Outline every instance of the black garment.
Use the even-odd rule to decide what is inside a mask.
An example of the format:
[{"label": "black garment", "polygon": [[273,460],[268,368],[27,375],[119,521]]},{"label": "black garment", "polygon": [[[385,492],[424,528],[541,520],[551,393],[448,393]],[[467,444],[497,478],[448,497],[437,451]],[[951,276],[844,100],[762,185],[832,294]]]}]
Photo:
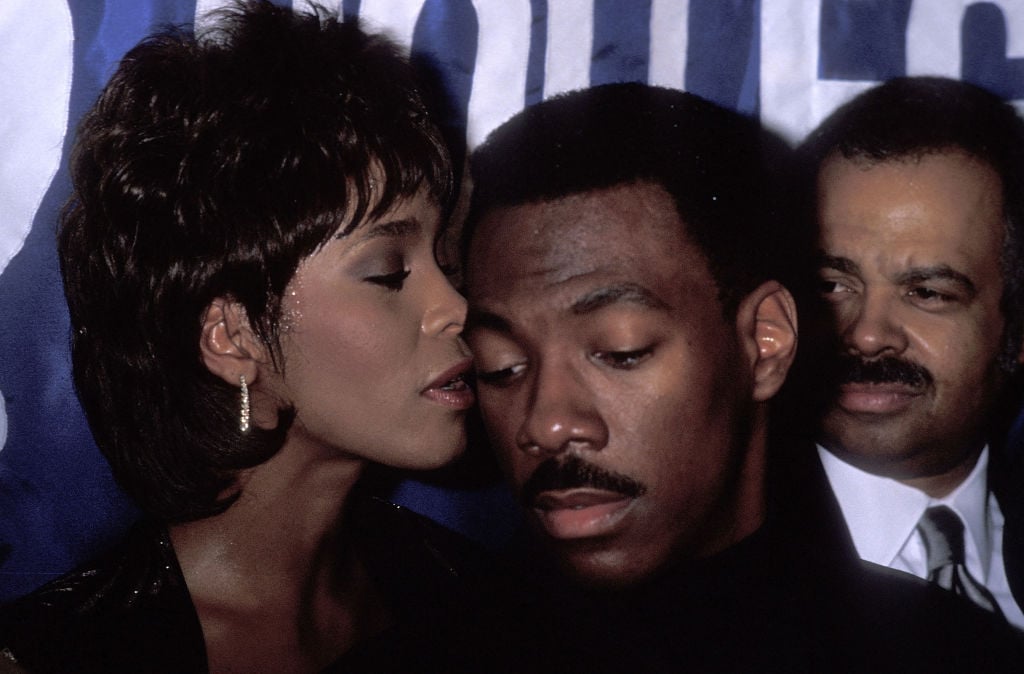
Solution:
[{"label": "black garment", "polygon": [[1018,449],[992,445],[990,449],[988,476],[989,489],[994,493],[1004,517],[1003,546],[1003,561],[1006,574],[1014,599],[1019,607],[1024,607],[1024,454]]},{"label": "black garment", "polygon": [[579,672],[602,673],[733,672],[1020,672],[1024,666],[1024,647],[1011,628],[974,606],[919,579],[850,558],[816,555],[774,519],[748,538],[713,558],[679,564],[646,582],[623,591],[591,591],[574,585],[535,561],[541,558],[533,549],[523,550],[519,583],[480,602],[468,616],[455,616],[429,635],[407,631],[370,643],[355,653],[351,671],[439,673],[470,672],[533,674]]},{"label": "black garment", "polygon": [[[187,673],[208,671],[202,630],[165,526],[145,520],[137,524],[121,544],[101,558],[46,585],[0,611],[0,648],[6,647],[22,666],[34,674],[50,672],[108,672]],[[405,621],[428,624],[438,611],[458,614],[469,585],[488,575],[488,557],[464,538],[413,512],[375,498],[359,498],[354,505],[348,525],[353,527],[354,539],[366,556],[368,570],[383,592],[399,624]]]},{"label": "black garment", "polygon": [[543,630],[563,643],[572,643],[581,671],[596,672],[746,672],[1019,672],[1024,664],[1024,651],[1010,629],[987,614],[927,584],[877,566],[815,557],[808,548],[796,545],[771,522],[754,535],[713,558],[680,564],[653,580],[622,594],[588,593],[550,586]]}]

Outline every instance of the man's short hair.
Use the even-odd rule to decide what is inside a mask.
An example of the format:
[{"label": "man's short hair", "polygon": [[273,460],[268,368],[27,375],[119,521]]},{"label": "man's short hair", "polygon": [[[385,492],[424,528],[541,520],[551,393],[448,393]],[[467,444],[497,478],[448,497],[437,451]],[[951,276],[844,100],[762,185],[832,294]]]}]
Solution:
[{"label": "man's short hair", "polygon": [[150,514],[168,521],[195,519],[222,511],[232,500],[221,495],[234,486],[235,473],[263,462],[280,449],[292,412],[284,409],[278,429],[238,431],[239,391],[205,369],[198,347],[205,309],[214,298],[228,297],[243,305],[250,325],[281,368],[279,336],[282,297],[299,264],[346,224],[351,228],[423,188],[446,210],[454,190],[449,157],[438,129],[428,117],[409,64],[394,44],[324,11],[302,14],[258,0],[238,4],[218,14],[215,24],[196,35],[174,28],[146,40],[129,52],[80,126],[71,164],[74,192],[64,214],[59,239],[61,267],[71,317],[74,380],[94,435],[121,486]]},{"label": "man's short hair", "polygon": [[493,209],[547,201],[643,180],[662,187],[672,198],[690,239],[699,246],[707,257],[726,316],[732,318],[742,298],[769,278],[782,278],[786,268],[774,244],[781,214],[780,178],[789,150],[779,138],[764,131],[757,121],[718,106],[695,95],[676,90],[634,83],[604,85],[560,95],[524,110],[493,132],[471,157],[473,195],[463,237],[464,256],[477,221]]},{"label": "man's short hair", "polygon": [[798,148],[801,178],[800,191],[810,199],[804,205],[804,218],[809,224],[817,217],[815,200],[817,176],[823,162],[835,154],[850,159],[872,163],[915,160],[927,155],[959,151],[991,167],[1001,178],[1006,229],[1000,262],[1004,285],[1001,307],[1006,320],[1005,344],[999,362],[1005,371],[1014,371],[1024,331],[1024,161],[1024,122],[1012,106],[986,90],[962,81],[937,77],[903,77],[890,80],[861,94],[834,111]]}]

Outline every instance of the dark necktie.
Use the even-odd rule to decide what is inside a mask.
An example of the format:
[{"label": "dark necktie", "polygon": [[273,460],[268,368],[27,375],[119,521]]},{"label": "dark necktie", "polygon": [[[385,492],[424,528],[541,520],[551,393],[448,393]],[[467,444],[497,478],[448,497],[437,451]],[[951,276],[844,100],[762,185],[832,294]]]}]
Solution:
[{"label": "dark necktie", "polygon": [[1002,612],[991,593],[969,573],[965,565],[964,542],[964,527],[958,515],[946,506],[936,506],[927,509],[918,524],[927,552],[928,580],[948,590],[966,597],[983,608],[1001,616]]}]

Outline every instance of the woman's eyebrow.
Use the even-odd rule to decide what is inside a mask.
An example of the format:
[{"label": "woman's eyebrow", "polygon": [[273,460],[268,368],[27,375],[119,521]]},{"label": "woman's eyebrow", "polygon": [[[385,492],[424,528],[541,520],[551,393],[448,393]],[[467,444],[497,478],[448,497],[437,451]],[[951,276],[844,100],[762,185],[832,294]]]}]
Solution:
[{"label": "woman's eyebrow", "polygon": [[[354,230],[361,233],[360,238],[367,240],[384,237],[389,238],[395,238],[418,233],[422,227],[421,222],[416,218],[401,219],[380,221],[368,226]],[[353,231],[343,232],[337,233],[336,238],[346,238]]]}]

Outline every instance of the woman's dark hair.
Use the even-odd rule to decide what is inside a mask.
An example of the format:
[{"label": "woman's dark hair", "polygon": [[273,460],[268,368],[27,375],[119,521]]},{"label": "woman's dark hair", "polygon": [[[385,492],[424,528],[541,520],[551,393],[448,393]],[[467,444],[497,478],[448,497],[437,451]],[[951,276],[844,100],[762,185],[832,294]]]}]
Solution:
[{"label": "woman's dark hair", "polygon": [[205,312],[211,301],[222,296],[242,304],[252,328],[281,369],[279,327],[282,296],[298,265],[344,225],[349,230],[423,188],[447,213],[454,193],[451,163],[440,133],[426,112],[411,67],[393,43],[321,9],[303,15],[264,1],[248,1],[216,14],[212,25],[193,34],[177,28],[152,36],[130,51],[80,125],[71,161],[74,192],[64,212],[58,246],[71,323],[74,380],[96,440],[121,486],[146,512],[169,522],[196,519],[223,511],[238,495],[233,481],[238,471],[260,464],[279,450],[294,411],[282,409],[277,429],[239,431],[239,390],[208,371],[200,357],[200,335]]}]

